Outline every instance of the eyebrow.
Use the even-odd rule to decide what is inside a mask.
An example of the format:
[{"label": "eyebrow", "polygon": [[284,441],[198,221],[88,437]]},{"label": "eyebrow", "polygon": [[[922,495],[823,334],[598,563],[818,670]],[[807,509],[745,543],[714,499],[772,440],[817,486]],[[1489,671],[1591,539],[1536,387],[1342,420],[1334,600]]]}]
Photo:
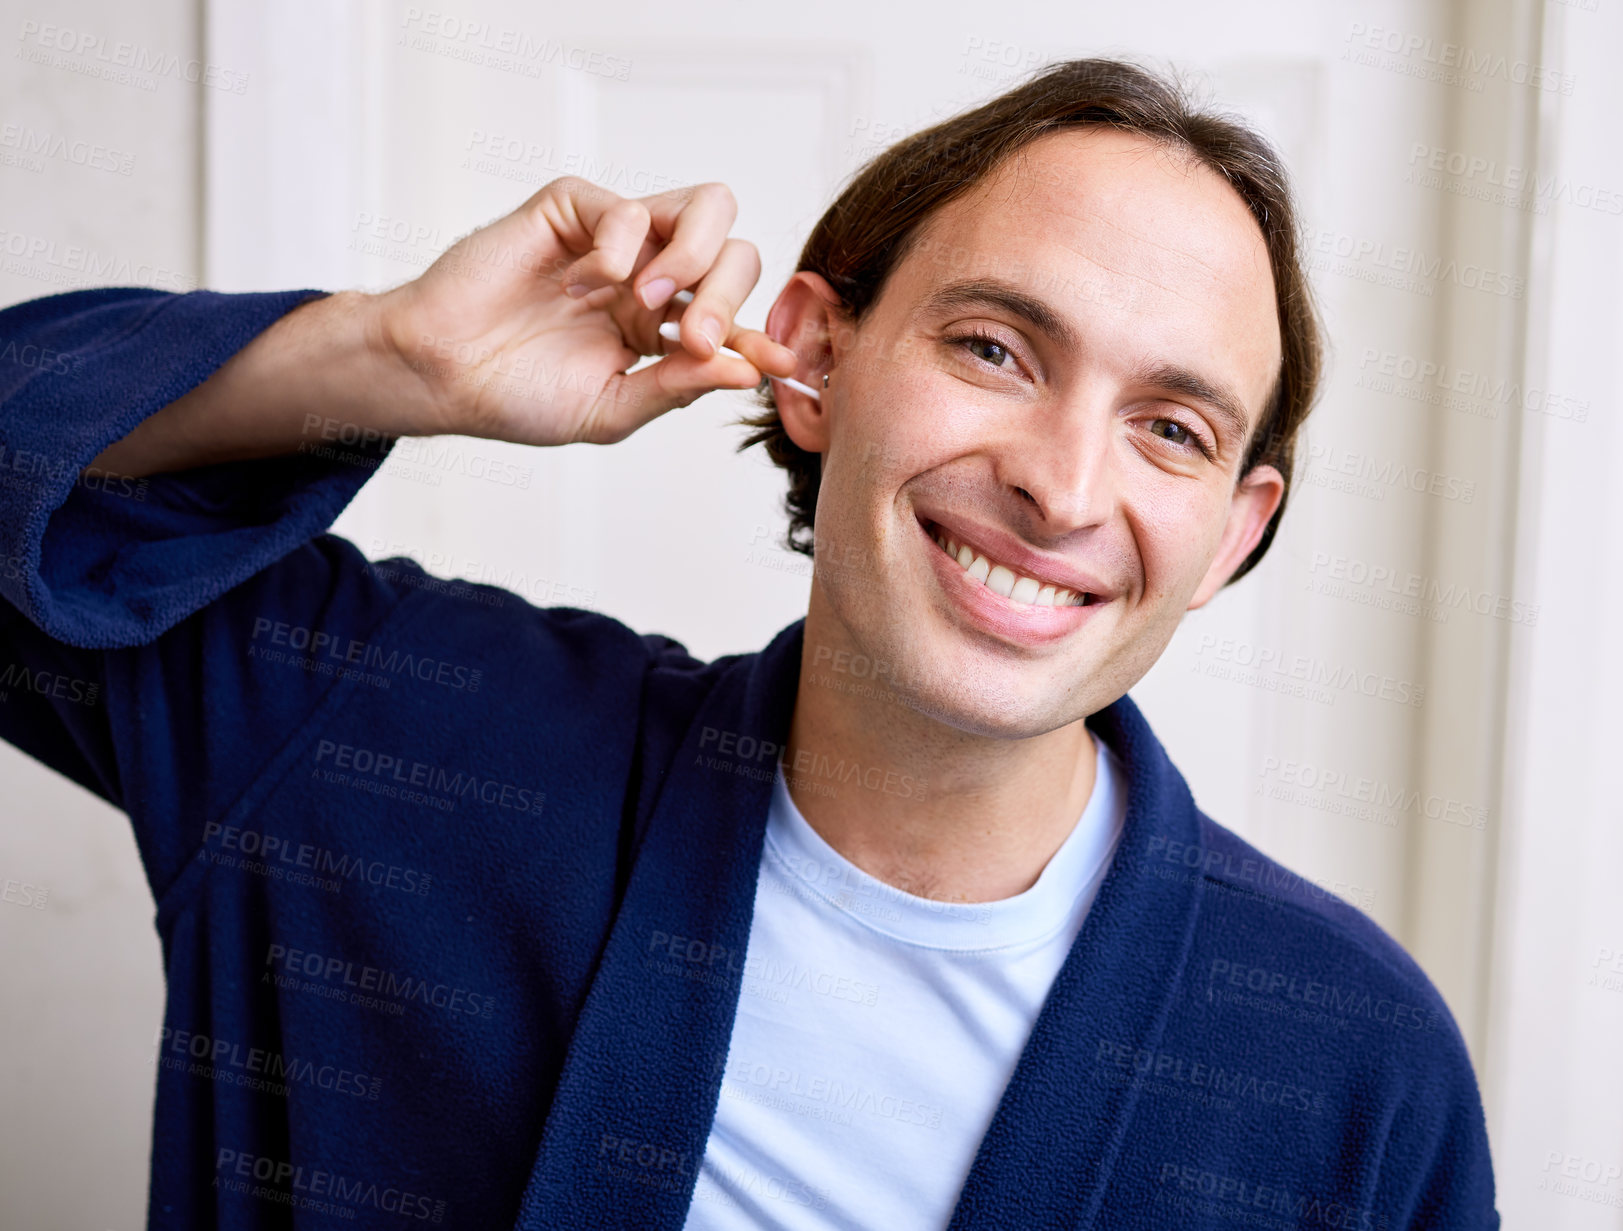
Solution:
[{"label": "eyebrow", "polygon": [[1080,340],[1061,314],[1045,302],[1005,283],[990,279],[976,279],[951,283],[937,289],[925,297],[921,305],[922,310],[932,314],[965,307],[985,305],[999,308],[1025,320],[1062,347],[1073,350],[1080,350]]},{"label": "eyebrow", "polygon": [[1250,426],[1250,419],[1241,400],[1229,389],[1175,364],[1155,363],[1134,370],[1128,379],[1133,383],[1163,389],[1201,403],[1216,417],[1224,422],[1238,442],[1245,442]]},{"label": "eyebrow", "polygon": [[[1007,284],[993,279],[975,279],[951,283],[928,294],[921,303],[922,311],[933,314],[971,306],[989,305],[1021,318],[1066,350],[1080,351],[1080,337],[1057,310],[1044,301]],[[1225,424],[1241,443],[1247,438],[1251,420],[1242,399],[1225,385],[1212,381],[1178,364],[1158,362],[1141,365],[1129,374],[1130,383],[1158,388],[1200,403]]]}]

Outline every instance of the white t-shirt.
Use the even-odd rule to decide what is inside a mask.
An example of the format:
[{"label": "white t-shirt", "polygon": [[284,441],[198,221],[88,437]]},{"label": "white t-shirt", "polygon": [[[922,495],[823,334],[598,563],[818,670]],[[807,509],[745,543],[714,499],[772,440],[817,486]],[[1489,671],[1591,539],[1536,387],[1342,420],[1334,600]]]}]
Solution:
[{"label": "white t-shirt", "polygon": [[944,903],[906,894],[865,873],[830,847],[798,812],[779,771],[774,787],[738,1006],[719,1101],[684,1231],[757,1231],[761,1228],[938,1231],[947,1224],[976,1153],[1055,976],[1071,948],[1108,867],[1126,813],[1121,766],[1097,738],[1098,766],[1093,792],[1079,821],[1031,888],[1011,898],[978,904]]}]

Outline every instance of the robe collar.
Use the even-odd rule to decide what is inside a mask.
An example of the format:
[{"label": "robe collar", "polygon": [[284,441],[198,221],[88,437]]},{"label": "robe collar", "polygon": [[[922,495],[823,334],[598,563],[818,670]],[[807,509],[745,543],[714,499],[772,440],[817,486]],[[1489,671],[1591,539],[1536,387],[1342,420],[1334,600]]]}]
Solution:
[{"label": "robe collar", "polygon": [[[740,990],[776,760],[787,739],[798,683],[805,621],[796,621],[758,654],[740,656],[725,668],[687,730],[657,798],[619,910],[571,1041],[516,1226],[527,1231],[624,1227],[681,1231],[717,1105]],[[1098,1057],[1105,1048],[1154,1048],[1160,1039],[1194,935],[1202,882],[1185,859],[1168,862],[1166,851],[1198,849],[1201,825],[1190,793],[1134,703],[1125,696],[1087,721],[1123,763],[1128,811],[1115,856],[1077,939],[1058,973],[975,1157],[948,1231],[1093,1225],[1138,1098],[1138,1083],[1103,1083]]]}]

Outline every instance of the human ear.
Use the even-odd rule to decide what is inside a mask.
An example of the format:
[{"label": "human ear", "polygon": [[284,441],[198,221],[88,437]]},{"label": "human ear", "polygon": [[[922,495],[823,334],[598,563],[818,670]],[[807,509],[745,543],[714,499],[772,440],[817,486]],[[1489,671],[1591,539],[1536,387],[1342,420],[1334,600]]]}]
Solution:
[{"label": "human ear", "polygon": [[1216,594],[1256,547],[1284,496],[1286,483],[1277,469],[1269,464],[1256,465],[1241,478],[1231,499],[1227,521],[1216,554],[1188,606],[1189,611],[1201,607]]},{"label": "human ear", "polygon": [[798,358],[796,377],[805,383],[823,391],[821,402],[780,382],[773,383],[773,398],[785,430],[794,443],[807,452],[826,453],[829,438],[828,391],[822,387],[826,375],[833,369],[842,346],[841,332],[846,318],[839,296],[823,277],[810,271],[799,271],[785,284],[768,315],[764,331],[774,340],[794,351]]}]

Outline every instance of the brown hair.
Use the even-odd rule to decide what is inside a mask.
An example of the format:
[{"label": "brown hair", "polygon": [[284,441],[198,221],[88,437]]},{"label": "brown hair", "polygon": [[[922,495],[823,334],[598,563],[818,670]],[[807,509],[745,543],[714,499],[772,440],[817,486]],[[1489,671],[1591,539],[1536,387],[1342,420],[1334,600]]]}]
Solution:
[{"label": "brown hair", "polygon": [[[811,231],[796,268],[821,274],[840,296],[845,311],[855,323],[875,304],[890,272],[899,264],[931,215],[998,169],[1005,160],[1039,137],[1073,128],[1104,126],[1145,136],[1183,151],[1226,178],[1248,207],[1264,235],[1275,286],[1283,354],[1280,371],[1239,473],[1271,463],[1285,479],[1285,494],[1257,546],[1229,579],[1237,580],[1259,563],[1273,539],[1290,490],[1296,438],[1317,393],[1323,356],[1320,329],[1303,263],[1294,204],[1282,162],[1268,142],[1238,118],[1200,108],[1181,84],[1122,60],[1095,58],[1056,63],[1004,95],[891,145],[861,168]],[[763,443],[770,459],[789,473],[787,546],[810,556],[821,469],[820,456],[801,449],[788,437],[765,381],[758,395],[765,412],[740,421],[752,430],[739,450]]]}]

